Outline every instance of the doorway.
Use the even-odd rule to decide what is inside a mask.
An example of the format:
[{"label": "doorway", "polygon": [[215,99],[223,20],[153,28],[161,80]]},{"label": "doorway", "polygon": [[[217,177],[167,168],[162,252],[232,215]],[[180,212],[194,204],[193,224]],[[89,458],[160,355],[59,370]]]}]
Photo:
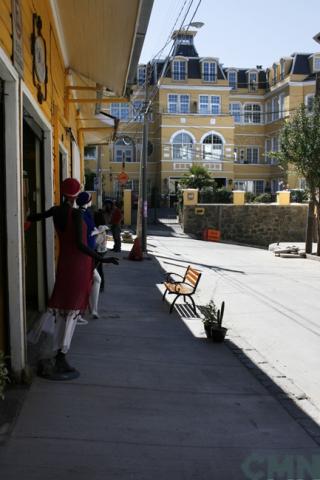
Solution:
[{"label": "doorway", "polygon": [[5,180],[6,176],[5,153],[5,114],[4,93],[5,83],[0,77],[0,169],[1,173],[0,180],[0,202],[1,206],[0,211],[0,350],[7,352],[7,344],[8,346],[7,337],[8,333],[7,322],[8,314],[7,295],[8,291],[7,282],[7,245],[6,222],[6,189]]},{"label": "doorway", "polygon": [[[27,330],[31,327],[33,323],[38,317],[40,312],[45,310],[47,299],[47,287],[45,237],[45,221],[35,222],[32,226],[25,234],[25,281],[27,324]],[[24,215],[26,219],[28,214],[34,214],[44,211],[44,176],[43,133],[39,126],[28,113],[24,110],[23,129],[23,183]]]}]

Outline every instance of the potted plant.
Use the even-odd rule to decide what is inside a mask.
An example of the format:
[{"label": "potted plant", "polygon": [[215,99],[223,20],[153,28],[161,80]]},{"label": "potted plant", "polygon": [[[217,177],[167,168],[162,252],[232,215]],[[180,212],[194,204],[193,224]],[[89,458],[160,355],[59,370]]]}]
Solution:
[{"label": "potted plant", "polygon": [[222,303],[220,309],[217,308],[215,303],[212,299],[208,305],[204,306],[201,310],[203,314],[203,318],[202,320],[206,334],[208,338],[212,338],[213,341],[219,343],[223,342],[228,328],[222,327],[222,323],[224,312],[225,304],[224,300]]}]

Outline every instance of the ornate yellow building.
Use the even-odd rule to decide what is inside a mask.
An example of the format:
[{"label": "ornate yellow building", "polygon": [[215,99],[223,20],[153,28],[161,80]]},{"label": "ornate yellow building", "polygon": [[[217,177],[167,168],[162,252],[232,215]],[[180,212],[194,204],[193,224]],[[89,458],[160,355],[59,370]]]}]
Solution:
[{"label": "ornate yellow building", "polygon": [[[252,68],[224,67],[217,57],[200,58],[194,45],[195,31],[180,31],[173,34],[174,49],[171,57],[165,60],[153,60],[151,67],[150,97],[152,101],[152,114],[149,137],[151,153],[148,157],[148,173],[149,193],[154,189],[174,200],[179,181],[192,165],[204,165],[220,186],[225,186],[229,189],[240,189],[257,193],[278,191],[281,181],[289,182],[291,188],[304,187],[304,181],[292,173],[284,174],[270,154],[279,148],[279,131],[284,120],[304,101],[310,109],[315,92],[315,75],[320,69],[320,54],[295,53],[288,57],[281,58],[266,70],[259,66]],[[136,190],[138,185],[142,132],[142,119],[146,66],[139,65],[137,73],[137,83],[131,96],[131,103],[124,105],[112,104],[108,112],[120,118],[117,142],[109,144],[103,153],[104,159],[102,170],[105,192],[109,195],[116,195],[118,191],[117,175],[123,168],[123,161],[130,180],[127,187]]]},{"label": "ornate yellow building", "polygon": [[28,214],[45,210],[60,201],[60,182],[69,175],[83,182],[84,176],[83,145],[113,136],[118,123],[113,119],[107,123],[100,113],[101,107],[116,101],[126,103],[129,85],[133,83],[139,57],[152,8],[153,0],[129,0],[131,2],[104,0],[0,0],[0,191],[1,200],[0,219],[0,349],[10,356],[12,370],[19,376],[25,367],[27,360],[26,333],[34,318],[46,308],[46,301],[52,290],[55,274],[55,244],[52,221],[39,223],[24,234],[24,222]]}]

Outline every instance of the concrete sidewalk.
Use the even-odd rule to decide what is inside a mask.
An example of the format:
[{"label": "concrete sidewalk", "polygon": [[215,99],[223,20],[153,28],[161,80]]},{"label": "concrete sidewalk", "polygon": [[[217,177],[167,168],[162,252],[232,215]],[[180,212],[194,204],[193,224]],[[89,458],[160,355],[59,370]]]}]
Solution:
[{"label": "concrete sidewalk", "polygon": [[[0,449],[0,477],[6,480],[130,480],[229,480],[283,478],[320,478],[320,432],[316,424],[310,423],[308,432],[295,419],[300,416],[297,408],[285,409],[279,401],[279,389],[276,396],[257,379],[232,351],[232,344],[215,345],[201,336],[194,336],[176,312],[169,316],[169,305],[162,302],[159,285],[163,279],[163,271],[155,257],[141,262],[131,262],[123,259],[118,267],[105,266],[106,288],[101,297],[100,318],[77,328],[69,357],[71,363],[81,371],[80,379],[70,382],[52,382],[35,378],[10,438]],[[304,465],[313,467],[315,476],[295,476]],[[282,471],[284,476],[276,476]]]}]

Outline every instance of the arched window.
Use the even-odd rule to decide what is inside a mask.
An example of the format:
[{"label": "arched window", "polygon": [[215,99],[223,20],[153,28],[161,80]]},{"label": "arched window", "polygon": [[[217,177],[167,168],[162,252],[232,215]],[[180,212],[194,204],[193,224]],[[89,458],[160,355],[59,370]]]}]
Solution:
[{"label": "arched window", "polygon": [[213,134],[209,134],[203,139],[202,156],[203,160],[210,161],[221,161],[223,156],[223,143],[221,138],[217,135]]},{"label": "arched window", "polygon": [[134,150],[134,144],[131,138],[129,137],[123,137],[121,138],[115,142],[114,159],[115,162],[133,162],[135,161]]},{"label": "arched window", "polygon": [[193,139],[188,133],[183,132],[176,134],[172,141],[172,156],[174,161],[192,161],[193,151]]}]

